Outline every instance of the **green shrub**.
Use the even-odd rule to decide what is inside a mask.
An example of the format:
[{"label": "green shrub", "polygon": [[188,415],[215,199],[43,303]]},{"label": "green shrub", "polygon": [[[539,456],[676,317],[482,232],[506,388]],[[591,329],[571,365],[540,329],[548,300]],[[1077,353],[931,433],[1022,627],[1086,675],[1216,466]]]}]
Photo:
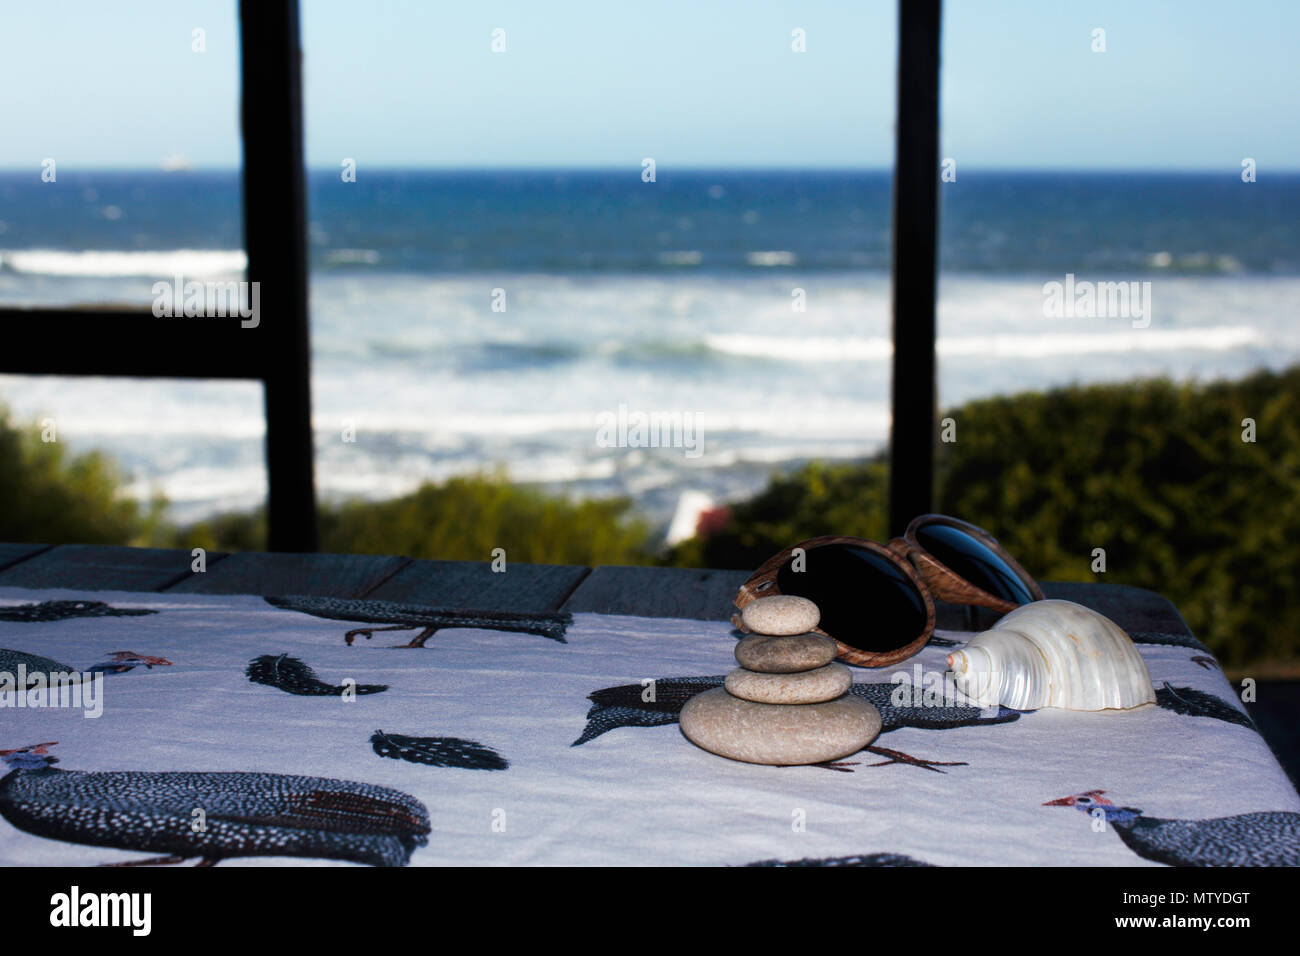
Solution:
[{"label": "green shrub", "polygon": [[7,409],[0,405],[0,518],[0,541],[41,543],[146,544],[161,518],[164,503],[159,499],[145,506],[119,492],[124,480],[112,459],[97,451],[71,456],[61,441],[43,442],[40,426],[11,422]]},{"label": "green shrub", "polygon": [[155,535],[155,547],[189,549],[201,547],[208,551],[265,551],[267,538],[265,506],[252,511],[222,513],[182,527],[166,526]]},{"label": "green shrub", "polygon": [[378,553],[456,560],[490,560],[494,548],[505,548],[507,560],[532,563],[607,564],[646,563],[647,527],[629,516],[630,503],[624,499],[574,502],[506,482],[503,477],[476,476],[452,479],[440,485],[426,484],[410,495],[383,502],[355,502],[320,509],[321,549],[333,552]]},{"label": "green shrub", "polygon": [[[649,529],[629,515],[630,503],[625,500],[570,501],[508,482],[503,475],[454,478],[442,484],[426,484],[407,496],[379,502],[357,500],[319,506],[317,518],[322,552],[395,554],[419,558],[458,560],[490,560],[494,548],[505,548],[507,561],[581,564],[643,564],[650,561],[645,550]],[[161,546],[229,551],[265,549],[266,531],[265,508],[253,512],[222,514],[183,528],[170,528],[160,539]]]}]

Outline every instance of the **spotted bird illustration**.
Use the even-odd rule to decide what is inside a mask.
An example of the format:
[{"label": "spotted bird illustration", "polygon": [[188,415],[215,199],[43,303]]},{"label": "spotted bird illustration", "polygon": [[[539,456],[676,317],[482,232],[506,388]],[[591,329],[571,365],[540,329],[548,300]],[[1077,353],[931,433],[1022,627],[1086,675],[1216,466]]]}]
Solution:
[{"label": "spotted bird illustration", "polygon": [[0,607],[0,622],[11,622],[32,623],[60,621],[75,618],[116,617],[151,615],[159,613],[152,609],[116,608],[104,602],[79,600],[55,600],[22,605]]},{"label": "spotted bird illustration", "polygon": [[[653,700],[646,701],[648,687],[638,684],[624,685],[597,690],[587,697],[594,705],[588,710],[586,727],[572,746],[579,746],[615,729],[623,727],[652,727],[676,723],[685,702],[695,695],[724,683],[724,676],[666,677],[653,682]],[[899,685],[892,682],[852,684],[849,692],[868,700],[880,711],[882,722],[881,735],[903,727],[923,729],[947,729],[966,726],[1008,723],[1018,719],[1021,713],[1000,706],[994,711],[966,705],[922,706],[896,706],[892,700]],[[888,759],[868,766],[882,766],[898,763],[916,766],[942,773],[941,766],[965,766],[966,762],[942,762],[917,758],[897,750],[871,745],[863,750]],[[857,764],[838,761],[817,766],[845,772]]]},{"label": "spotted bird illustration", "polygon": [[[421,801],[400,791],[376,785],[327,778],[251,772],[64,771],[53,766],[59,760],[48,752],[53,742],[0,751],[0,757],[11,769],[0,781],[0,817],[18,829],[36,836],[80,844],[162,855],[111,866],[167,865],[198,857],[202,867],[235,857],[282,856],[331,859],[380,866],[404,866],[414,850],[427,844],[431,829],[428,811]],[[203,810],[203,827],[195,828],[195,809]]]},{"label": "spotted bird illustration", "polygon": [[245,673],[251,682],[273,687],[290,694],[301,696],[344,696],[349,690],[357,696],[377,694],[388,690],[388,685],[367,684],[339,685],[330,685],[320,680],[314,669],[300,659],[285,654],[260,656],[250,662]]},{"label": "spotted bird illustration", "polygon": [[413,737],[376,730],[370,739],[373,751],[379,756],[432,766],[494,771],[508,769],[509,762],[497,752],[475,741],[453,737]]},{"label": "spotted bird illustration", "polygon": [[804,858],[792,861],[768,860],[745,864],[748,867],[934,867],[935,864],[919,861],[904,854],[892,853],[877,853],[875,854],[857,855],[829,858]]},{"label": "spotted bird illustration", "polygon": [[273,606],[332,620],[364,623],[370,625],[345,631],[344,640],[350,646],[358,635],[369,640],[375,632],[415,629],[419,631],[408,643],[396,646],[404,648],[423,648],[427,640],[440,629],[451,628],[485,629],[537,635],[566,644],[565,634],[573,616],[566,612],[516,612],[437,608],[377,601],[296,596],[271,596],[263,598]]},{"label": "spotted bird illustration", "polygon": [[1164,682],[1163,687],[1156,690],[1156,703],[1161,707],[1181,715],[1213,718],[1245,727],[1257,731],[1254,722],[1245,712],[1213,694],[1188,687],[1173,687],[1169,682]]},{"label": "spotted bird illustration", "polygon": [[1108,825],[1132,851],[1143,858],[1173,866],[1194,867],[1248,866],[1300,866],[1300,813],[1288,811],[1268,811],[1197,820],[1167,819],[1145,815],[1141,809],[1118,806],[1104,796],[1107,791],[1096,789],[1049,801],[1042,806],[1071,807],[1092,817],[1103,816]]}]

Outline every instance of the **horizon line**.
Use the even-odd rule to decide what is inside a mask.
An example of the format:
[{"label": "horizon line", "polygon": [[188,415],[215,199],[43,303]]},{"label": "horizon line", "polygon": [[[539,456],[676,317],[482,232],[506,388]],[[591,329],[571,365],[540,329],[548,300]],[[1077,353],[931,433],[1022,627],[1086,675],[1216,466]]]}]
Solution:
[{"label": "horizon line", "polygon": [[[958,164],[958,173],[997,174],[1148,174],[1176,175],[1221,173],[1238,177],[1242,166],[1193,166],[1172,168],[1149,166],[963,166]],[[365,165],[358,163],[358,175],[365,172],[514,173],[618,173],[639,174],[640,165],[489,165],[468,166],[450,165],[399,165],[385,164]],[[753,165],[731,166],[700,164],[668,167],[672,173],[893,173],[894,166],[810,165]],[[71,172],[138,173],[155,173],[180,176],[190,173],[241,173],[243,165],[197,165],[183,169],[165,169],[157,165],[125,165],[88,165],[72,167]],[[41,166],[0,166],[0,174],[31,173],[39,177]],[[1266,174],[1300,174],[1300,166],[1272,168],[1265,166]],[[307,173],[338,172],[339,166],[305,165]]]}]

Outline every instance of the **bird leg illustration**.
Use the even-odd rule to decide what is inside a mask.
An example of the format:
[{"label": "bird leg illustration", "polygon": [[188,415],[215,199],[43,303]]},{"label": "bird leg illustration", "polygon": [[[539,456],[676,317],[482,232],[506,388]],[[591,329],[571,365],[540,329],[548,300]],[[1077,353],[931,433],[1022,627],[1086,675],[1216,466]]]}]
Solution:
[{"label": "bird leg illustration", "polygon": [[942,766],[969,766],[967,762],[953,762],[933,761],[921,758],[917,758],[903,752],[887,748],[872,746],[867,746],[862,750],[890,759],[867,765],[874,767],[884,766],[894,764],[905,764],[919,767],[941,773],[947,772],[936,768]]},{"label": "bird leg illustration", "polygon": [[[420,625],[398,624],[399,625],[377,626],[348,630],[345,634],[346,645],[351,646],[358,635],[364,636],[367,640],[371,639],[373,633],[379,631],[411,630],[420,628]],[[424,626],[416,636],[408,643],[392,646],[396,648],[423,648],[425,643],[437,630],[437,626]]]},{"label": "bird leg illustration", "polygon": [[[943,762],[917,758],[903,752],[887,748],[868,746],[858,752],[868,752],[881,756],[889,757],[891,759],[866,765],[872,767],[886,766],[893,764],[907,764],[940,773],[946,772],[937,768],[941,766],[967,766],[968,762]],[[829,761],[812,765],[822,768],[847,773],[854,772],[849,768],[861,765],[856,761]]]}]

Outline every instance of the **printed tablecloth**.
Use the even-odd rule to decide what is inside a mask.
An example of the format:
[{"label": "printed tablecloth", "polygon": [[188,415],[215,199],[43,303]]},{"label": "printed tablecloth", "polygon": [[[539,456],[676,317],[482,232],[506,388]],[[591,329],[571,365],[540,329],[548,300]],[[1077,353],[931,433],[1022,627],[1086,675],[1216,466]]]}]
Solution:
[{"label": "printed tablecloth", "polygon": [[[830,766],[764,767],[727,761],[690,745],[675,722],[683,700],[718,683],[733,664],[734,631],[725,623],[586,614],[484,614],[361,601],[0,589],[0,672],[63,665],[100,689],[75,707],[28,706],[43,698],[1,692],[0,864],[117,865],[162,856],[255,865],[448,864],[748,864],[752,863],[1133,865],[1300,862],[1300,801],[1212,657],[1188,635],[1135,634],[1160,702],[1132,712],[1008,711],[937,699],[898,703],[896,674],[942,673],[949,648],[969,635],[942,631],[914,660],[881,671],[854,668],[854,690],[880,707],[885,727],[872,748]],[[416,636],[425,646],[393,649]]]}]

